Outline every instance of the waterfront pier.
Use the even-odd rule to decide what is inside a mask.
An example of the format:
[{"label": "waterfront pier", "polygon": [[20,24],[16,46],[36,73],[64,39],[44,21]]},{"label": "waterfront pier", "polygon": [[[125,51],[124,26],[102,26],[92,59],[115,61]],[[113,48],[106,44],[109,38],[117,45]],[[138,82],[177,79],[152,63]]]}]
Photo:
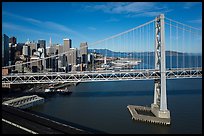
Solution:
[{"label": "waterfront pier", "polygon": [[25,109],[33,106],[36,105],[44,103],[44,98],[40,97],[36,95],[33,95],[29,96],[25,96],[21,97],[6,101],[3,102],[2,105],[6,105],[19,108],[21,109]]}]

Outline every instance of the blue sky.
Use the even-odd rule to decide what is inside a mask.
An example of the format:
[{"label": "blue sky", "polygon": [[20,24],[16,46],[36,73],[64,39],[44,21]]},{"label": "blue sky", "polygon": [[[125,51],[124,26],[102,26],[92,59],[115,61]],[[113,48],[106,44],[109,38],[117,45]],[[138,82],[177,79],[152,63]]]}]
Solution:
[{"label": "blue sky", "polygon": [[17,42],[26,42],[28,38],[31,40],[37,41],[39,39],[45,39],[48,45],[50,37],[52,37],[52,43],[58,43],[63,44],[63,38],[68,38],[72,39],[73,47],[79,47],[80,42],[86,42],[90,43],[106,38],[110,36],[127,30],[135,27],[151,20],[161,13],[165,13],[165,16],[172,19],[197,28],[202,28],[202,2],[2,2],[2,32],[9,36],[13,36],[17,37]]}]

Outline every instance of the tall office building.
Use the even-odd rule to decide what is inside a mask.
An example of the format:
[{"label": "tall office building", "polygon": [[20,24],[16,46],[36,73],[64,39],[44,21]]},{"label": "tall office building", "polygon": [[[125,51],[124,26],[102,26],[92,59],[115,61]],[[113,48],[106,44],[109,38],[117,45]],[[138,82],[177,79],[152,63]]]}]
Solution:
[{"label": "tall office building", "polygon": [[[51,70],[55,69],[55,66],[57,65],[55,65],[57,61],[56,58],[57,57],[51,57],[53,58],[49,58],[45,60],[46,67],[44,68],[47,68],[48,72],[50,68],[51,69],[53,69]],[[49,57],[50,56],[56,55],[56,48],[53,46],[48,47],[46,48],[47,52],[47,56]]]},{"label": "tall office building", "polygon": [[77,61],[77,49],[75,48],[70,48],[70,52],[68,54],[68,63],[72,65],[72,66],[76,65]]},{"label": "tall office building", "polygon": [[32,56],[35,51],[37,51],[37,44],[35,43],[29,43],[26,45],[30,46],[30,55]]},{"label": "tall office building", "polygon": [[23,46],[23,51],[22,51],[24,56],[27,58],[30,57],[30,46],[26,45]]},{"label": "tall office building", "polygon": [[38,40],[37,49],[40,48],[44,48],[44,53],[46,56],[46,40]]},{"label": "tall office building", "polygon": [[11,46],[10,48],[9,46],[9,54],[10,52],[9,58],[10,64],[12,65],[16,64],[14,63],[15,61],[15,57],[16,47],[15,46]]},{"label": "tall office building", "polygon": [[81,62],[85,64],[89,63],[88,62],[88,46],[87,42],[85,43],[81,43],[80,46],[80,52]]},{"label": "tall office building", "polygon": [[63,53],[63,46],[59,44],[55,44],[57,45],[54,45],[54,47],[58,53],[59,54]]},{"label": "tall office building", "polygon": [[17,42],[16,38],[14,37],[10,37],[9,39],[9,43],[14,44],[18,43]]},{"label": "tall office building", "polygon": [[21,60],[20,59],[21,54],[22,56],[23,45],[24,47],[25,43],[18,43],[15,49],[15,61]]},{"label": "tall office building", "polygon": [[71,47],[71,39],[63,39],[64,43],[63,50],[63,52],[67,52]]},{"label": "tall office building", "polygon": [[83,54],[88,54],[88,45],[86,41],[85,43],[81,43],[80,46],[80,52],[81,56]]},{"label": "tall office building", "polygon": [[55,46],[50,46],[52,47],[48,47],[46,48],[47,52],[47,56],[51,56],[56,54],[56,48],[53,47]]},{"label": "tall office building", "polygon": [[9,64],[9,37],[5,34],[3,34],[2,39],[2,66],[8,66]]}]

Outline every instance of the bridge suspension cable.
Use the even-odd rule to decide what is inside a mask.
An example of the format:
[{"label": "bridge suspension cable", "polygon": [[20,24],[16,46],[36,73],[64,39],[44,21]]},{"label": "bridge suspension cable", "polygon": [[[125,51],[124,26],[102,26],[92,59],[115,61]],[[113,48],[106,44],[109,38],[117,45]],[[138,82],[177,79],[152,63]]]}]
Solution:
[{"label": "bridge suspension cable", "polygon": [[[110,40],[114,38],[116,38],[123,35],[135,30],[143,27],[146,25],[150,24],[151,23],[155,21],[153,20],[152,20],[148,22],[133,28],[128,30],[112,36],[99,41],[97,41],[93,43],[89,44],[89,47],[96,45],[98,45],[98,44],[108,40]],[[1,67],[4,68],[9,68],[17,66],[24,65],[37,62],[51,58],[58,57],[56,56],[61,56],[65,54],[71,53],[73,51],[69,51],[61,53],[58,54],[43,58],[41,58],[37,60],[26,62],[18,64]],[[81,47],[84,48],[86,47]]]},{"label": "bridge suspension cable", "polygon": [[152,20],[139,26],[133,28],[126,31],[120,33],[112,36],[104,39],[102,40],[100,40],[90,44],[88,45],[91,46],[97,44],[98,44],[107,40],[109,40],[113,38],[115,38],[119,36],[123,35],[127,33],[135,30],[149,24],[155,21],[155,20],[156,19]]},{"label": "bridge suspension cable", "polygon": [[177,70],[180,68],[200,68],[202,63],[202,51],[201,53],[202,45],[202,30],[179,22],[172,19],[166,18],[165,19],[165,25],[167,26],[165,30],[166,30],[166,36],[167,42],[166,40],[167,47],[166,45],[166,50],[169,50],[170,55],[167,58],[167,68],[171,68],[169,69],[176,68]]}]

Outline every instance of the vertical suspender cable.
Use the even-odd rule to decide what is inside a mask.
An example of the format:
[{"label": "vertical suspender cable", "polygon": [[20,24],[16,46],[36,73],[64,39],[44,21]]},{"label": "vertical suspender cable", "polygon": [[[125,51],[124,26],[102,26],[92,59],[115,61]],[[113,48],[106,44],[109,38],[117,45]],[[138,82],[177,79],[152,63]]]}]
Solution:
[{"label": "vertical suspender cable", "polygon": [[148,30],[149,26],[148,24],[146,31],[147,36],[145,37],[147,37],[146,48],[146,61],[147,59],[146,64],[146,69],[149,69],[149,65],[147,64],[149,64],[149,60],[148,57],[149,59],[148,55],[149,57],[148,52],[148,47],[149,39],[149,35]]},{"label": "vertical suspender cable", "polygon": [[172,25],[171,27],[171,20],[170,23],[170,67],[172,70],[172,56],[173,58],[172,51],[172,42],[171,44],[172,39],[171,35],[172,31],[171,33],[172,30],[171,29]]},{"label": "vertical suspender cable", "polygon": [[[194,67],[198,68],[198,53],[196,53],[196,66]],[[197,47],[198,45],[195,39],[196,37],[194,34],[194,42],[192,43],[196,43]],[[195,48],[196,48],[196,47],[195,46]]]},{"label": "vertical suspender cable", "polygon": [[[133,30],[132,37],[132,60],[135,61],[134,57],[135,53],[134,52],[136,51],[134,51],[135,37],[135,30]],[[134,65],[132,69],[134,69],[135,66]]]},{"label": "vertical suspender cable", "polygon": [[[189,50],[190,48],[189,53],[190,57],[189,61],[190,65],[189,63],[189,68],[191,68],[192,67],[191,62],[191,55],[192,57],[191,50],[191,29],[190,27],[189,40],[190,40],[189,45]],[[191,76],[191,71],[190,74]]]},{"label": "vertical suspender cable", "polygon": [[[200,60],[201,62],[199,67],[201,68],[202,66],[202,53],[201,51]],[[199,39],[203,38],[201,37],[203,36],[199,37]],[[202,49],[202,44],[201,47]],[[199,32],[198,31],[198,33],[199,33]],[[202,36],[202,33],[201,34]],[[200,35],[199,34],[199,36],[200,36]]]},{"label": "vertical suspender cable", "polygon": [[177,42],[176,46],[177,44],[176,49],[177,49],[176,52],[177,56],[176,59],[177,71],[177,75],[178,73],[178,67],[179,69],[178,62],[178,51],[179,53],[178,47],[178,43],[179,45],[178,40],[178,25],[177,23],[176,36],[176,40]]},{"label": "vertical suspender cable", "polygon": [[[194,67],[197,68],[197,54],[195,50],[195,56],[194,54],[195,62]],[[195,36],[194,33],[192,39],[193,37],[193,43],[195,47],[196,50],[197,43],[195,41]],[[198,76],[198,72],[196,72],[197,74]],[[191,46],[192,46],[192,45],[191,44]]]},{"label": "vertical suspender cable", "polygon": [[149,32],[148,30],[149,37],[148,50],[149,57],[148,55],[149,59],[148,57],[149,62],[148,65],[149,65],[149,69],[151,69],[150,65],[150,61],[151,49],[150,45],[151,43],[151,36],[150,38],[151,32],[151,23],[149,26]]},{"label": "vertical suspender cable", "polygon": [[149,56],[150,56],[149,51],[150,53],[149,49],[150,37],[149,38],[150,32],[150,28],[149,30],[150,25],[149,23],[147,30],[147,41],[148,39],[147,46],[147,69],[150,69],[149,61],[150,63]]},{"label": "vertical suspender cable", "polygon": [[185,63],[184,50],[184,26],[183,24],[183,28],[182,39],[182,44],[183,56],[183,68],[185,68]]},{"label": "vertical suspender cable", "polygon": [[150,63],[149,65],[150,61],[150,58],[149,60],[150,56],[150,32],[151,34],[150,29],[150,25],[152,24],[149,24],[148,29],[147,33],[148,31],[148,41],[147,46],[148,50],[147,48],[148,56],[148,62],[147,66],[148,64],[148,69],[150,69]]},{"label": "vertical suspender cable", "polygon": [[[199,61],[199,53],[198,51],[196,56],[197,58],[197,69],[199,64],[199,63],[198,59]],[[197,44],[197,48],[199,45],[200,44]]]},{"label": "vertical suspender cable", "polygon": [[147,53],[146,60],[147,60],[146,63],[146,69],[149,69],[149,64],[148,66],[149,62],[149,58],[148,60],[149,56],[148,58],[149,55],[148,50],[149,36],[149,31],[148,33],[149,24],[147,27],[147,36],[146,49],[146,55]]},{"label": "vertical suspender cable", "polygon": [[143,43],[142,47],[143,49],[143,63],[144,61],[143,66],[143,70],[144,70],[145,56],[145,49],[144,51],[145,43],[145,26],[141,28],[143,28],[143,41],[142,39]]},{"label": "vertical suspender cable", "polygon": [[155,54],[153,55],[152,55],[152,59],[154,63],[153,63],[152,64],[152,69],[156,68],[155,67],[155,64],[154,66],[155,62],[154,61],[156,60],[154,59],[156,54],[154,52],[155,40],[156,40],[155,37],[155,22],[153,22],[153,24],[152,29],[153,27],[152,32],[152,37],[153,41],[152,42],[153,46],[152,44],[153,50],[152,54]]},{"label": "vertical suspender cable", "polygon": [[[141,46],[142,36],[141,35],[141,27],[140,29],[140,46]],[[139,46],[140,52],[140,58],[142,64],[141,52],[141,47],[140,47]],[[141,63],[140,65],[140,71],[141,69]]]}]

